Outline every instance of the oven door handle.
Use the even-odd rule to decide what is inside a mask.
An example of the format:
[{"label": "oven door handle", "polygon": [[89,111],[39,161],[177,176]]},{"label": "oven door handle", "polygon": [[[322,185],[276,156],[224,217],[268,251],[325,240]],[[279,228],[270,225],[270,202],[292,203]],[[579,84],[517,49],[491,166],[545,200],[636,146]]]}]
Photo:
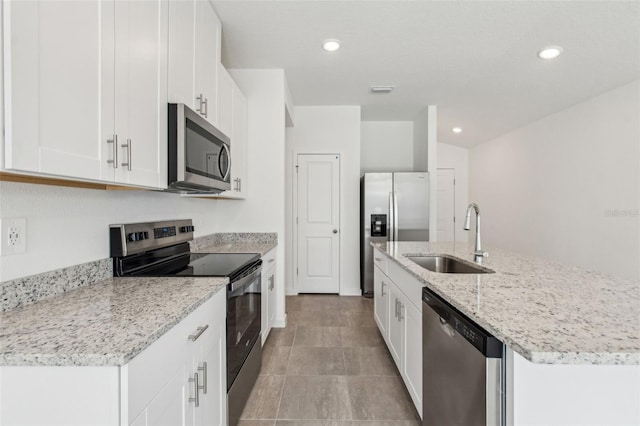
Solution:
[{"label": "oven door handle", "polygon": [[245,286],[253,281],[261,275],[261,268],[258,268],[253,272],[249,275],[240,279],[229,284],[231,291],[233,292]]}]

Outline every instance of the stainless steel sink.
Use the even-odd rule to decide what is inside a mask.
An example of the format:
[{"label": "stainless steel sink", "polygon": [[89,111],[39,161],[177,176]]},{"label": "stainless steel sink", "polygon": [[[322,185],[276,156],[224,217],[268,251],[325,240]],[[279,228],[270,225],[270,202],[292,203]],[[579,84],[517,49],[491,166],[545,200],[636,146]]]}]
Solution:
[{"label": "stainless steel sink", "polygon": [[477,274],[494,273],[494,271],[479,265],[475,265],[450,256],[442,255],[430,255],[428,256],[405,256],[410,260],[422,267],[431,271],[441,273]]}]

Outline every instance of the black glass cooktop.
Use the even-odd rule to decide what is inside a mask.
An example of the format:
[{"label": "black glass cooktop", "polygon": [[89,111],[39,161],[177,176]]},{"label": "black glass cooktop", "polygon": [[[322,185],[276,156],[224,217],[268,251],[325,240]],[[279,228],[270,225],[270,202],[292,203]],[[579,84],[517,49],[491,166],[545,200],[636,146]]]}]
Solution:
[{"label": "black glass cooktop", "polygon": [[120,259],[119,271],[121,276],[185,276],[204,277],[211,276],[232,278],[241,274],[260,260],[260,255],[255,253],[177,253],[170,247]]}]

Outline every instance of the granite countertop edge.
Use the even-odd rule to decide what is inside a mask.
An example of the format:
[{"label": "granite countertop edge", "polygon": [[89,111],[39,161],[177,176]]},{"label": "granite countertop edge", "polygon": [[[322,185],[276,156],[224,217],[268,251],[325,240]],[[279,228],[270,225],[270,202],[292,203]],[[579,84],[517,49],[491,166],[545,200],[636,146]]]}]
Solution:
[{"label": "granite countertop edge", "polygon": [[[640,365],[640,348],[636,351],[600,351],[554,350],[540,349],[536,342],[532,342],[526,335],[526,331],[518,330],[524,334],[516,335],[506,333],[486,318],[480,313],[476,312],[460,300],[445,291],[445,286],[440,284],[452,279],[452,275],[463,275],[461,274],[443,274],[432,272],[422,268],[408,259],[406,255],[439,255],[443,254],[460,258],[459,253],[443,248],[442,244],[434,243],[400,243],[370,243],[373,247],[378,249],[388,258],[431,290],[435,292],[465,315],[499,339],[507,346],[529,361],[540,364],[604,365]],[[574,271],[578,274],[600,276],[600,274],[587,271],[549,261],[550,263],[567,271]],[[503,271],[488,262],[484,262],[482,266],[497,272],[493,275],[518,276],[517,272],[511,271]],[[401,249],[410,245],[421,244],[423,248],[430,248],[432,245],[434,249]],[[527,256],[514,253],[514,258],[526,258]],[[471,277],[484,276],[476,274],[463,274]],[[623,279],[610,278],[615,281],[629,282]],[[463,258],[466,263],[474,263]],[[544,260],[531,257],[537,261]]]},{"label": "granite countertop edge", "polygon": [[[142,332],[135,330],[135,319],[123,317],[116,318],[115,323],[134,323],[134,327],[118,329],[114,328],[113,339],[125,342],[119,346],[114,344],[113,350],[105,346],[104,351],[82,350],[71,350],[64,348],[57,352],[38,352],[33,348],[38,346],[35,342],[29,347],[20,348],[20,340],[28,327],[25,320],[18,322],[12,333],[3,326],[0,330],[0,367],[27,366],[123,366],[133,359],[158,340],[181,321],[216,294],[228,284],[228,278],[217,277],[209,280],[207,285],[199,284],[195,290],[197,296],[191,296],[189,302],[170,312],[153,312],[153,319],[161,318],[158,325],[152,330]],[[0,315],[0,317],[18,314],[27,319],[30,312],[41,310],[47,305],[73,304],[81,293],[92,291],[100,294],[99,286],[109,290],[123,282],[133,285],[133,280],[145,280],[144,276],[139,278],[112,278],[95,283],[22,308],[17,308]],[[69,331],[68,338],[73,348],[100,336],[92,334],[77,334]],[[187,278],[171,278],[153,277],[155,284],[165,284],[168,288],[181,286],[176,280],[191,280]],[[82,318],[81,314],[74,315],[73,311],[61,315],[61,322],[55,325],[59,328],[77,322],[75,317]],[[50,343],[45,330],[40,335],[36,335],[34,339],[42,339],[43,344]],[[5,347],[17,340],[18,347],[11,351],[5,351]],[[138,312],[131,301],[131,313]],[[163,290],[153,297],[163,297]],[[169,311],[174,305],[168,304],[166,310]]]}]

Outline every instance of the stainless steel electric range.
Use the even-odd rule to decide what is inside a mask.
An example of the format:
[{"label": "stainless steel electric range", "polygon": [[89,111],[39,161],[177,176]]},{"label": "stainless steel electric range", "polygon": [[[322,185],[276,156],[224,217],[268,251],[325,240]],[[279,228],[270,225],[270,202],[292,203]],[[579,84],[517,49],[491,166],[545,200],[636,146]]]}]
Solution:
[{"label": "stainless steel electric range", "polygon": [[236,425],[259,373],[261,368],[261,262],[259,254],[245,253],[191,253],[189,243],[193,238],[194,227],[191,220],[174,220],[168,221],[110,225],[110,243],[113,262],[114,276],[173,276],[196,277],[228,277],[227,294],[227,334],[226,338],[227,360],[227,393],[229,425]]}]

